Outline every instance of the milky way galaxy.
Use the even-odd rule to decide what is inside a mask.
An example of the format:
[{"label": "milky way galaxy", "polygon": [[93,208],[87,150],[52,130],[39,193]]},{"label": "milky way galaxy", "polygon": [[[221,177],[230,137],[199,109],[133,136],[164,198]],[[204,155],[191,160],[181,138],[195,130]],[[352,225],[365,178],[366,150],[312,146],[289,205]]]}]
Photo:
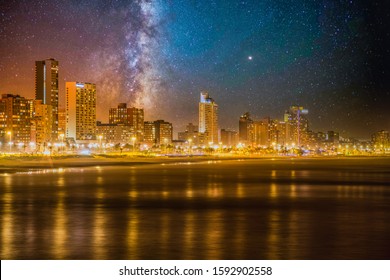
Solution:
[{"label": "milky way galaxy", "polygon": [[[161,65],[161,56],[158,51],[158,47],[161,42],[161,36],[162,32],[159,18],[158,3],[145,0],[132,2],[124,7],[113,9],[107,15],[117,22],[122,25],[120,32],[109,33],[104,39],[103,47],[97,49],[91,56],[92,68],[91,77],[99,85],[100,91],[104,94],[99,97],[99,104],[102,108],[107,104],[115,104],[115,102],[125,102],[133,106],[141,107],[150,112],[154,109],[159,102],[157,98],[159,92],[163,92],[161,76],[159,72],[159,65]],[[106,18],[101,19],[106,21]]]}]

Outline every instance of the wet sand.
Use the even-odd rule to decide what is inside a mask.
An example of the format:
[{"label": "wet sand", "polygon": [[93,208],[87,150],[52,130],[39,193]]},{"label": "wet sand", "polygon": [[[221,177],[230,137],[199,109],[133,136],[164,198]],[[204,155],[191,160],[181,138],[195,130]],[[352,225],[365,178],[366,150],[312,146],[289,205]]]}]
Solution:
[{"label": "wet sand", "polygon": [[264,159],[271,160],[275,159],[282,160],[337,160],[349,160],[364,159],[368,160],[383,159],[390,159],[390,157],[383,156],[347,157],[332,156],[320,157],[316,156],[306,157],[282,156],[244,156],[240,155],[232,156],[212,156],[208,155],[200,156],[140,156],[118,155],[102,155],[80,156],[26,156],[0,157],[0,173],[12,173],[20,171],[39,169],[64,168],[77,167],[108,166],[126,166],[150,164],[160,164],[164,163],[168,164],[172,163],[189,162],[197,162],[219,160],[249,160]]}]

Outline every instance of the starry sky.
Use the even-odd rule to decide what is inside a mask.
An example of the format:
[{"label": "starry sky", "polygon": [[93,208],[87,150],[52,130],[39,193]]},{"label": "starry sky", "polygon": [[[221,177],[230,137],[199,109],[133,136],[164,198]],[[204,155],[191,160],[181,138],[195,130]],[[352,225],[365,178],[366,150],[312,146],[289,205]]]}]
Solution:
[{"label": "starry sky", "polygon": [[373,132],[383,129],[390,130],[390,74],[389,13],[384,1],[270,0],[237,1],[229,0],[154,0],[112,1],[99,0],[83,1],[41,1],[0,1],[0,94],[12,93],[34,98],[34,61],[53,57],[60,62],[60,102],[64,101],[65,81],[96,82],[98,94],[98,119],[107,122],[109,108],[123,102],[145,108],[145,120],[164,119],[174,123],[175,132],[183,130],[188,122],[198,123],[198,104],[200,91],[206,90],[219,106],[220,127],[237,130],[239,116],[248,110],[256,120],[267,116],[282,120],[284,110],[297,103],[309,109],[310,128],[315,131],[335,130],[348,137],[369,138]]}]

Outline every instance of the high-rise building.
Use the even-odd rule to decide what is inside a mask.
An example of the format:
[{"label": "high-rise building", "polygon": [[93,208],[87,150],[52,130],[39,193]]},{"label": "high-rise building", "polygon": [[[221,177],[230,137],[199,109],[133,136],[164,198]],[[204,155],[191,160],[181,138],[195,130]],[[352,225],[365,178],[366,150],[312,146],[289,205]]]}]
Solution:
[{"label": "high-rise building", "polygon": [[219,138],[218,135],[218,106],[212,98],[210,98],[208,92],[201,92],[200,96],[199,111],[199,132],[204,133],[205,137],[205,141],[209,143],[211,142],[215,144],[218,143]]},{"label": "high-rise building", "polygon": [[280,140],[281,136],[280,125],[278,120],[272,119],[268,117],[268,123],[269,137],[268,142],[269,140],[269,145],[273,145],[280,144]]},{"label": "high-rise building", "polygon": [[31,139],[31,126],[32,110],[33,102],[31,99],[27,99],[18,95],[8,94],[3,94],[0,100],[0,137],[3,142],[28,143]]},{"label": "high-rise building", "polygon": [[52,58],[44,60],[35,62],[35,100],[42,100],[42,104],[50,105],[52,109],[52,130],[51,141],[58,141],[58,104],[59,96],[58,63],[55,59]]},{"label": "high-rise building", "polygon": [[253,122],[253,144],[264,146],[268,146],[270,145],[269,128],[269,121],[268,119],[264,119],[262,120]]},{"label": "high-rise building", "polygon": [[250,116],[250,114],[251,113],[247,112],[240,117],[239,122],[239,141],[242,143],[248,143],[248,144],[253,142],[253,133],[252,131],[253,121]]},{"label": "high-rise building", "polygon": [[286,136],[286,131],[287,127],[286,122],[282,121],[278,121],[277,126],[277,135],[278,139],[277,139],[276,143],[282,146],[285,146],[287,143],[288,142]]},{"label": "high-rise building", "polygon": [[143,138],[144,128],[144,111],[142,108],[138,108],[132,107],[128,108],[126,103],[120,103],[117,108],[110,108],[109,113],[109,124],[121,124],[127,126],[132,126],[134,133],[134,137],[136,137],[138,141],[142,142],[144,137]]},{"label": "high-rise building", "polygon": [[287,124],[287,128],[286,135],[288,140],[291,141],[298,146],[304,145],[310,142],[308,133],[309,129],[309,123],[306,117],[307,113],[308,115],[308,110],[301,106],[290,106],[289,110],[285,111],[284,120]]},{"label": "high-rise building", "polygon": [[91,140],[96,140],[96,85],[91,83],[71,82],[66,82],[66,138],[72,138],[76,141]]}]

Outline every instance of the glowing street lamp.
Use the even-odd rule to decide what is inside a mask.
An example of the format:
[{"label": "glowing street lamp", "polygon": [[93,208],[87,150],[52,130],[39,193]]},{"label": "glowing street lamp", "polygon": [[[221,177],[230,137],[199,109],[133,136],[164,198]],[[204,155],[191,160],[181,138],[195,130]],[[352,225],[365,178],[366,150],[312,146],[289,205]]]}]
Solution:
[{"label": "glowing street lamp", "polygon": [[30,142],[29,145],[31,150],[33,150],[35,147],[36,143],[34,142]]},{"label": "glowing street lamp", "polygon": [[10,131],[8,131],[7,134],[9,136],[9,140],[10,152],[11,154],[12,144],[13,144],[12,141],[12,132]]}]

